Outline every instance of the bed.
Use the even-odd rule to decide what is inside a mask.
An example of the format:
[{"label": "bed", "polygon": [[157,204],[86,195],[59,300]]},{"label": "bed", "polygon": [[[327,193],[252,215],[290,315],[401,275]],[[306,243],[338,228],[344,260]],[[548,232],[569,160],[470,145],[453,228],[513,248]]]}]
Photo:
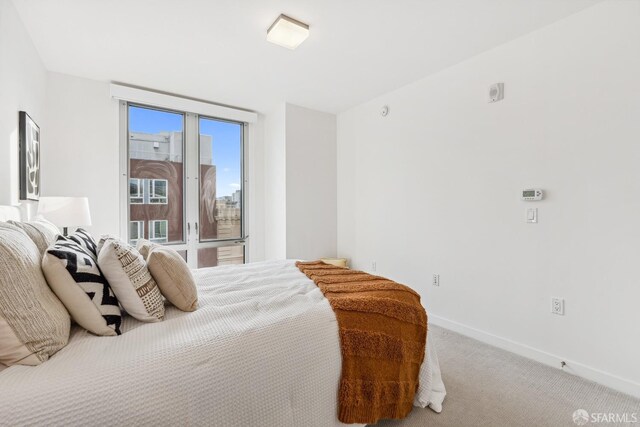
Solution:
[{"label": "bed", "polygon": [[[341,367],[341,359],[336,318],[329,304],[315,284],[300,272],[293,261],[273,261],[195,270],[200,306],[195,312],[185,313],[167,305],[166,319],[161,323],[143,324],[128,316],[123,321],[123,334],[118,337],[97,337],[77,327],[72,328],[70,343],[45,363],[36,367],[14,366],[0,371],[0,425],[125,425],[328,426],[343,425],[336,418],[337,390]],[[420,388],[415,400],[417,406],[430,406],[439,413],[445,392],[433,343],[428,341],[426,357],[420,372]]]},{"label": "bed", "polygon": [[[129,316],[124,317],[121,337],[98,337],[77,326],[72,327],[69,344],[40,366],[15,365],[8,368],[0,363],[0,426],[31,425],[124,425],[327,426],[342,425],[337,418],[337,395],[342,363],[336,316],[320,289],[295,266],[295,261],[272,261],[244,265],[219,267],[194,271],[199,297],[199,308],[194,312],[182,312],[167,304],[165,321],[157,323],[142,323]],[[413,404],[440,412],[445,394],[434,344],[428,336],[427,351],[420,372],[420,385]],[[29,219],[30,207],[0,206],[0,221]]]}]

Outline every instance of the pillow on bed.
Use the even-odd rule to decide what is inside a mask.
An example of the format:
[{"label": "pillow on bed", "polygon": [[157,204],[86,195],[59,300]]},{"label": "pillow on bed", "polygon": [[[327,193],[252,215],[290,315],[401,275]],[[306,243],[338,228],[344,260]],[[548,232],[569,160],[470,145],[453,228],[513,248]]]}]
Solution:
[{"label": "pillow on bed", "polygon": [[97,245],[97,251],[98,255],[107,240],[119,240],[119,237],[112,235],[104,234],[106,235],[101,235]]},{"label": "pillow on bed", "polygon": [[94,238],[86,230],[79,228],[71,235],[67,238],[80,246],[85,252],[94,258],[94,260],[97,260],[98,253],[97,244]]},{"label": "pillow on bed", "polygon": [[0,363],[9,366],[16,364],[25,365],[39,365],[67,344],[70,332],[70,318],[66,309],[47,285],[40,266],[40,254],[37,247],[27,234],[19,228],[6,223],[0,223]]},{"label": "pillow on bed", "polygon": [[157,285],[150,273],[143,258],[136,249],[126,243],[116,239],[107,239],[99,252],[98,264],[126,312],[138,320],[146,322],[155,322],[163,320],[165,311],[163,298]]},{"label": "pillow on bed", "polygon": [[23,230],[31,239],[34,242],[42,256],[48,247],[55,242],[57,236],[60,234],[58,229],[55,225],[43,218],[39,218],[31,222],[7,221],[11,224]]},{"label": "pillow on bed", "polygon": [[42,260],[42,269],[51,288],[66,307],[74,321],[87,330],[97,335],[106,336],[112,336],[119,335],[122,318],[118,301],[103,274],[98,267],[96,258],[91,251],[69,238],[60,236],[54,245],[49,247]]},{"label": "pillow on bed", "polygon": [[183,311],[196,311],[198,298],[197,293],[196,284],[190,269],[185,261],[179,253],[172,249],[161,245],[156,245],[151,250],[147,258],[147,266],[158,285],[163,296],[170,302],[179,309]]},{"label": "pillow on bed", "polygon": [[155,248],[163,246],[145,239],[139,239],[137,242],[136,248],[146,261],[147,259],[150,251]]}]

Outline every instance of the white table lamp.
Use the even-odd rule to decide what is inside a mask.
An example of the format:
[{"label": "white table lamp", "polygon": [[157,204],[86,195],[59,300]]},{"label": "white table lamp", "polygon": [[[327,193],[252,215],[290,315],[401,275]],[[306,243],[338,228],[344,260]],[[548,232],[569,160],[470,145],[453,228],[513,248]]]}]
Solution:
[{"label": "white table lamp", "polygon": [[88,198],[84,197],[40,197],[37,214],[42,216],[55,225],[63,228],[63,235],[67,237],[68,227],[73,226],[89,226],[92,224],[91,219]]}]

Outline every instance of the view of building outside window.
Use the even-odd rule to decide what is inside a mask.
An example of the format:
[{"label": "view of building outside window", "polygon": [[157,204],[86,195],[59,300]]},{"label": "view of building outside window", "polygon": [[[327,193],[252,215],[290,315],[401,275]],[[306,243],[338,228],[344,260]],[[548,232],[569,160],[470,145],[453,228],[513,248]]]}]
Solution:
[{"label": "view of building outside window", "polygon": [[129,106],[129,156],[130,222],[142,222],[142,232],[138,234],[138,238],[150,239],[154,232],[151,228],[151,222],[162,220],[168,221],[163,243],[180,243],[185,241],[183,222],[184,214],[184,149],[183,144],[184,114],[169,112],[134,106]]},{"label": "view of building outside window", "polygon": [[[185,199],[184,118],[183,114],[129,105],[129,198],[130,242],[134,243],[141,238],[168,244],[185,242],[185,208],[188,204]],[[244,263],[244,246],[233,245],[233,240],[243,238],[242,223],[242,124],[199,117],[199,217],[197,259],[198,268],[228,264]],[[231,246],[213,247],[206,242],[228,241]]]},{"label": "view of building outside window", "polygon": [[[200,222],[199,237],[200,241],[242,239],[242,128],[240,124],[215,120],[206,118],[199,118],[200,161]],[[213,265],[232,264],[240,264],[244,262],[244,246],[228,246],[215,248],[199,248],[198,253],[198,267],[204,267]]]}]

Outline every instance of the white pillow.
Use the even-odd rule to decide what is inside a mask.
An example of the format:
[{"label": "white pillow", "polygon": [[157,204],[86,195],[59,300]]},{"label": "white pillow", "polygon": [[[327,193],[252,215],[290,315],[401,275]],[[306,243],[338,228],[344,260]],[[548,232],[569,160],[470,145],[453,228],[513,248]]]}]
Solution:
[{"label": "white pillow", "polygon": [[155,322],[163,320],[165,311],[163,298],[157,285],[150,273],[143,258],[136,249],[124,242],[114,239],[106,239],[98,254],[98,264],[125,311],[138,320],[146,322]]},{"label": "white pillow", "polygon": [[9,366],[17,364],[24,365],[39,365],[67,344],[70,331],[70,318],[66,309],[47,285],[40,266],[40,253],[36,245],[22,229],[0,221],[0,363]]},{"label": "white pillow", "polygon": [[120,335],[121,315],[120,307],[117,300],[105,277],[98,267],[96,259],[92,252],[69,238],[59,236],[57,241],[47,249],[42,261],[42,269],[49,285],[56,295],[66,307],[74,321],[87,330],[97,335],[106,336]]}]

